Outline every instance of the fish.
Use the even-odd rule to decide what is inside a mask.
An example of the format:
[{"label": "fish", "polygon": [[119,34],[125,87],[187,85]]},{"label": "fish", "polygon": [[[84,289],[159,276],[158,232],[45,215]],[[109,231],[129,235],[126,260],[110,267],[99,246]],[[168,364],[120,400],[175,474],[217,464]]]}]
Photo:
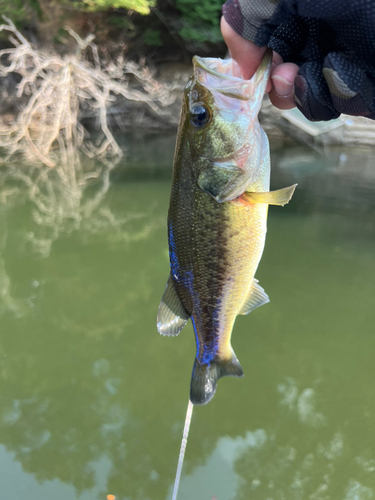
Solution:
[{"label": "fish", "polygon": [[209,403],[215,393],[218,379],[224,376],[243,377],[243,371],[231,345],[231,334],[237,315],[250,313],[256,308],[269,302],[268,296],[255,277],[265,244],[268,205],[284,205],[291,199],[296,185],[270,192],[270,156],[268,139],[258,120],[258,115],[270,72],[272,52],[268,49],[255,75],[248,81],[240,77],[237,63],[230,59],[203,58],[195,56],[193,60],[193,74],[185,88],[174,156],[170,202],[168,214],[168,234],[170,273],[157,315],[157,329],[161,335],[176,336],[191,318],[196,340],[196,352],[190,386],[190,401],[196,405]]}]

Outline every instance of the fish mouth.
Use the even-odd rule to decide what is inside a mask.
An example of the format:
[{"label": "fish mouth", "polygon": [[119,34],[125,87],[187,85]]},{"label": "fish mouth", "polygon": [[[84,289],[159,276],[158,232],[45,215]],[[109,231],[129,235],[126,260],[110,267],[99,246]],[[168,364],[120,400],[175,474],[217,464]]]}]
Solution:
[{"label": "fish mouth", "polygon": [[254,89],[267,72],[267,80],[270,69],[272,58],[272,50],[268,48],[257,71],[250,80],[243,79],[239,65],[232,59],[208,58],[202,58],[198,56],[193,56],[194,75],[201,83],[210,90],[216,90],[227,96],[246,101],[253,97]]},{"label": "fish mouth", "polygon": [[251,80],[245,80],[233,73],[240,75],[240,70],[238,65],[233,59],[227,59],[223,60],[218,58],[202,58],[198,56],[193,57],[194,74],[198,81],[205,87],[211,91],[217,91],[226,96],[245,101],[249,101],[252,96],[253,85]]},{"label": "fish mouth", "polygon": [[[194,68],[199,68],[203,70],[207,73],[211,75],[219,78],[223,80],[231,80],[235,79],[243,83],[244,79],[238,76],[240,73],[238,64],[234,60],[230,59],[210,58],[204,58],[197,56],[193,56],[193,62]],[[237,75],[233,74],[237,72]]]},{"label": "fish mouth", "polygon": [[272,50],[268,48],[264,56],[258,69],[254,75],[250,80],[245,80],[242,76],[240,68],[237,62],[230,58],[226,59],[216,58],[204,58],[197,56],[193,56],[193,63],[194,69],[199,68],[205,71],[206,73],[219,78],[222,80],[234,80],[242,83],[247,82],[252,82],[256,84],[270,66],[272,61]]}]

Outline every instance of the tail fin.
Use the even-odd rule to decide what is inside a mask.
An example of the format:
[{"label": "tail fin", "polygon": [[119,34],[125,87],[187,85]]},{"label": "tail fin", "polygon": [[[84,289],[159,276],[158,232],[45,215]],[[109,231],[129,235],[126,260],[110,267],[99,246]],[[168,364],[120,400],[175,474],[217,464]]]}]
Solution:
[{"label": "tail fin", "polygon": [[220,377],[227,376],[243,377],[243,370],[234,352],[230,360],[214,360],[210,363],[201,363],[196,357],[195,360],[192,375],[190,391],[190,399],[192,403],[197,405],[208,403],[214,395],[216,390],[217,381]]}]

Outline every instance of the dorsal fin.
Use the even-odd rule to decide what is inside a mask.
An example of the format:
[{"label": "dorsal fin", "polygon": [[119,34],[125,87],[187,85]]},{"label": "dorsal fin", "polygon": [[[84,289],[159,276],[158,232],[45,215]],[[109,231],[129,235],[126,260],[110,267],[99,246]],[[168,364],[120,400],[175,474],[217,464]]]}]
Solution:
[{"label": "dorsal fin", "polygon": [[171,275],[170,274],[159,308],[157,318],[157,328],[160,334],[164,335],[173,336],[178,335],[187,322],[190,316],[186,312],[179,298],[175,289]]},{"label": "dorsal fin", "polygon": [[254,309],[267,303],[270,301],[268,296],[264,289],[259,285],[258,281],[254,278],[249,294],[240,311],[239,314],[245,315],[249,313],[254,310]]}]

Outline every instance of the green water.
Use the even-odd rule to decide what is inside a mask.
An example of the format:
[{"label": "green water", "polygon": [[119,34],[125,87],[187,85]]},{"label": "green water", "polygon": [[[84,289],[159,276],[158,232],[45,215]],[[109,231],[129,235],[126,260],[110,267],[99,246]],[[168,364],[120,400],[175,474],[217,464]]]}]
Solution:
[{"label": "green water", "polygon": [[[117,500],[170,500],[188,397],[195,344],[190,324],[177,338],[160,338],[155,327],[156,313],[168,274],[166,223],[174,137],[132,137],[129,143],[129,158],[112,172],[110,188],[93,210],[65,216],[57,200],[51,199],[48,211],[22,180],[9,175],[9,169],[0,171],[0,500],[105,500],[107,494],[115,495]],[[243,379],[220,379],[217,394],[209,405],[195,408],[178,500],[248,500],[375,500],[375,163],[370,152],[340,151],[321,155],[303,147],[273,148],[272,188],[279,188],[298,182],[297,192],[287,208],[270,207],[267,244],[257,277],[271,298],[271,303],[236,321],[232,343],[246,375]],[[95,184],[86,191],[81,205],[95,196]]]}]

